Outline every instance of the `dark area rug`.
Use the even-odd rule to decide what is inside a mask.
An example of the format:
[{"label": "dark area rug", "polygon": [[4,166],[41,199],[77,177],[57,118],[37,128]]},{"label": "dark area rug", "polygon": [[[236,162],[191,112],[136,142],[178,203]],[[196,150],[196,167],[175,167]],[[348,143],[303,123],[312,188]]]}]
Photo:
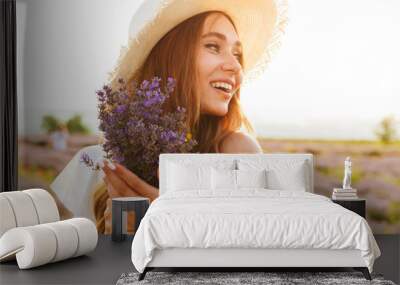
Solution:
[{"label": "dark area rug", "polygon": [[273,285],[318,284],[336,285],[353,284],[368,284],[391,285],[395,285],[394,281],[384,280],[382,275],[371,274],[372,281],[366,280],[361,272],[157,272],[151,271],[146,274],[145,280],[138,281],[139,273],[132,273],[122,274],[116,285],[149,284],[155,284],[159,285],[168,284],[174,285],[193,284],[221,284],[225,285],[238,284],[269,284]]}]

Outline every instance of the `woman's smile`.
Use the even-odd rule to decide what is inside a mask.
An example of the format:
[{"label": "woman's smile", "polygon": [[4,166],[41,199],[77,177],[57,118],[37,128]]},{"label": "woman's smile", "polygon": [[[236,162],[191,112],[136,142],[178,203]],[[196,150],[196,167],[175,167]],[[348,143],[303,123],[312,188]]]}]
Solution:
[{"label": "woman's smile", "polygon": [[218,93],[221,94],[222,94],[224,100],[230,100],[234,92],[234,84],[232,81],[228,80],[217,80],[211,82],[210,85],[213,89],[213,91]]},{"label": "woman's smile", "polygon": [[242,68],[241,64],[242,50],[241,44],[235,29],[233,25],[228,18],[220,14],[216,13],[209,16],[205,22],[199,46],[199,50],[197,60],[198,70],[198,80],[200,96],[200,105],[201,113],[217,116],[225,116],[228,112],[230,102],[235,93],[239,90],[242,79]]}]

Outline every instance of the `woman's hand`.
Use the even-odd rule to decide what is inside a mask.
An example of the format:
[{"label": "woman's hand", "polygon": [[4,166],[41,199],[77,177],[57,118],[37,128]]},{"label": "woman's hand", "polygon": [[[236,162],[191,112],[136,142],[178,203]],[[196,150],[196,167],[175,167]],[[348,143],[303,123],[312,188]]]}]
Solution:
[{"label": "woman's hand", "polygon": [[[106,209],[104,213],[105,230],[104,234],[111,234],[112,230],[112,225],[111,221],[112,215],[111,211],[112,205],[112,198],[117,197],[124,197],[141,196],[149,198],[151,203],[151,201],[158,197],[158,189],[145,182],[132,172],[123,166],[117,163],[111,163],[104,161],[99,164],[105,174],[104,181],[107,187],[109,198],[106,203]],[[128,233],[132,233],[137,229],[134,229],[135,221],[136,218],[134,212],[128,212],[127,220],[128,227],[127,229]]]},{"label": "woman's hand", "polygon": [[158,189],[149,184],[132,172],[125,167],[120,164],[116,163],[111,163],[105,160],[100,165],[105,174],[104,180],[107,185],[108,193],[111,198],[118,197],[142,196],[149,198],[151,202],[158,197],[159,192]]}]

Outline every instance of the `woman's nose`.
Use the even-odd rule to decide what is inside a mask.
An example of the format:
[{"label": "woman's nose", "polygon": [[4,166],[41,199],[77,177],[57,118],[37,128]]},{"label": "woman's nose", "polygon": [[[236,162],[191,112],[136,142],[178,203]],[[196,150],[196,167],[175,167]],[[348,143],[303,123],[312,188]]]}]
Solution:
[{"label": "woman's nose", "polygon": [[231,71],[235,73],[239,73],[241,71],[242,67],[237,58],[233,55],[227,55],[224,60],[223,64],[222,65],[222,69],[225,71]]}]

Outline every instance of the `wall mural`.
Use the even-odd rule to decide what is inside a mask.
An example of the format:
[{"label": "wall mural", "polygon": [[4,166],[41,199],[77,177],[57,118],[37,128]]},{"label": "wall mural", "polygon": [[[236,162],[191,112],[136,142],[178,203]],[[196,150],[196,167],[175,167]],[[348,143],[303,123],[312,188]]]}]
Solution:
[{"label": "wall mural", "polygon": [[[63,218],[79,215],[95,220],[100,231],[110,231],[110,208],[109,191],[116,191],[113,178],[101,171],[100,158],[107,156],[117,164],[123,165],[148,185],[143,189],[133,189],[127,182],[122,193],[149,193],[158,187],[157,153],[172,152],[215,152],[214,142],[223,140],[216,131],[225,115],[225,123],[243,113],[254,129],[246,129],[244,119],[242,131],[251,133],[255,139],[252,146],[261,148],[264,153],[313,153],[315,161],[315,193],[330,197],[334,188],[343,186],[344,162],[348,156],[352,161],[351,186],[357,189],[358,196],[367,200],[367,219],[374,233],[400,233],[400,83],[394,75],[400,73],[400,39],[394,36],[400,26],[400,19],[394,15],[400,6],[397,2],[367,1],[290,1],[284,16],[290,20],[280,23],[283,30],[265,69],[257,79],[243,81],[239,93],[229,92],[239,84],[214,81],[205,87],[200,83],[227,73],[214,73],[218,68],[218,58],[223,56],[224,46],[216,39],[199,46],[205,49],[194,54],[203,64],[194,67],[200,75],[195,94],[226,94],[226,100],[203,95],[197,110],[194,95],[188,99],[191,73],[174,78],[172,74],[155,76],[158,70],[166,70],[156,63],[158,58],[170,64],[163,53],[168,47],[167,41],[174,42],[178,40],[173,33],[158,44],[149,57],[135,49],[130,59],[128,37],[131,18],[140,1],[83,1],[47,1],[32,4],[28,1],[17,1],[18,39],[19,167],[19,189],[42,188],[48,190],[56,197]],[[216,18],[217,27],[206,20],[208,16],[200,20],[199,33],[209,29],[218,29],[228,35],[226,43],[239,37],[226,17]],[[222,68],[232,71],[232,78],[239,78],[236,69],[246,65],[245,52],[237,49]],[[117,78],[127,76],[120,68],[129,60],[143,58],[143,70],[125,80]],[[171,71],[185,65],[185,57],[175,50]],[[196,35],[192,35],[193,41],[181,40],[175,47],[184,46],[191,51]],[[202,121],[196,125],[196,111],[202,114]],[[183,23],[191,26],[191,32],[196,29],[196,23]],[[114,82],[108,81],[113,74]]]}]

